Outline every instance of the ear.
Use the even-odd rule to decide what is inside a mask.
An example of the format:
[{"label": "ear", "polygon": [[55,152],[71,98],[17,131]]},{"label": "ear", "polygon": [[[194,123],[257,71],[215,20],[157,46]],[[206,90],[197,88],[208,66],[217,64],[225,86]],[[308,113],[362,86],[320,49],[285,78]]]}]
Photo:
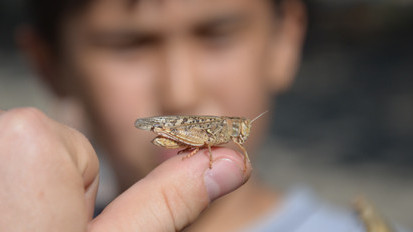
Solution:
[{"label": "ear", "polygon": [[272,45],[270,52],[270,55],[268,67],[268,76],[270,79],[270,83],[274,91],[278,93],[286,90],[291,85],[301,60],[301,52],[304,40],[307,24],[307,16],[304,3],[299,0],[284,0],[279,7],[280,7],[281,16],[276,19],[280,21],[274,24],[278,27],[274,30]]},{"label": "ear", "polygon": [[20,47],[27,57],[30,65],[37,75],[42,81],[46,83],[50,90],[59,97],[62,97],[66,95],[66,91],[63,87],[63,82],[58,76],[59,64],[57,54],[53,49],[51,45],[44,40],[31,26],[27,25],[23,25],[18,28],[16,35],[17,42]]}]

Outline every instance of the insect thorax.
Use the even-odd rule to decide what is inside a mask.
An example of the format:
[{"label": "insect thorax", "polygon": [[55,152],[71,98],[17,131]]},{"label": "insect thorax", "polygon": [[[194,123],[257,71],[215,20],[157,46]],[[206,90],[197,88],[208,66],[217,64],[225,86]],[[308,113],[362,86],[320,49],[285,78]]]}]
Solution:
[{"label": "insect thorax", "polygon": [[248,119],[242,118],[227,118],[226,121],[228,128],[229,133],[230,131],[230,136],[235,139],[241,144],[245,142],[249,135],[250,131],[250,122]]}]

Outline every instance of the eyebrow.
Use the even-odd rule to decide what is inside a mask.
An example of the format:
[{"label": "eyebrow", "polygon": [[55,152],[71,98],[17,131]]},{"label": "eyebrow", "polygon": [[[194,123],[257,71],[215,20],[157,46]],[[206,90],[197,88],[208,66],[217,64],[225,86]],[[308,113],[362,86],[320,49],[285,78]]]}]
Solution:
[{"label": "eyebrow", "polygon": [[247,16],[245,14],[237,13],[234,13],[230,14],[226,14],[214,16],[212,16],[207,19],[201,20],[195,24],[196,31],[199,32],[206,31],[217,27],[230,25],[239,26],[245,25],[249,20]]},{"label": "eyebrow", "polygon": [[93,31],[88,34],[88,36],[89,40],[93,43],[100,42],[105,42],[124,40],[134,41],[145,40],[154,40],[159,39],[159,35],[157,35],[157,33],[153,31],[141,30],[134,28],[130,28],[124,27],[126,28],[119,28],[113,29],[111,28]]},{"label": "eyebrow", "polygon": [[[142,40],[161,40],[160,35],[158,31],[146,28],[139,28],[129,27],[125,27],[117,28],[105,28],[92,31],[89,32],[87,37],[91,43],[95,43],[115,41],[122,40],[137,41]],[[249,23],[250,19],[246,14],[240,13],[225,13],[207,16],[202,19],[196,20],[192,26],[192,31],[198,34],[206,33],[220,27],[244,27]]]}]

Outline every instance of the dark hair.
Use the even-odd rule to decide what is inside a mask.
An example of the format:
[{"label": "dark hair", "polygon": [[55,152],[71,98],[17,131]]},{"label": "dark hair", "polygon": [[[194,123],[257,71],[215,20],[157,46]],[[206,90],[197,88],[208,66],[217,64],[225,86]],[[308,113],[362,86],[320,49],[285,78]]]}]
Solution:
[{"label": "dark hair", "polygon": [[[66,17],[69,17],[78,12],[85,9],[90,3],[91,5],[92,0],[27,0],[28,11],[29,19],[37,32],[38,32],[40,36],[53,46],[57,46],[59,39],[59,27]],[[271,0],[274,6],[278,5],[284,0]],[[134,3],[139,0],[124,0],[130,3]]]},{"label": "dark hair", "polygon": [[29,19],[31,23],[40,36],[48,42],[55,45],[59,39],[59,33],[58,29],[65,17],[80,10],[85,8],[87,4],[89,4],[91,0],[28,0],[27,2]]}]

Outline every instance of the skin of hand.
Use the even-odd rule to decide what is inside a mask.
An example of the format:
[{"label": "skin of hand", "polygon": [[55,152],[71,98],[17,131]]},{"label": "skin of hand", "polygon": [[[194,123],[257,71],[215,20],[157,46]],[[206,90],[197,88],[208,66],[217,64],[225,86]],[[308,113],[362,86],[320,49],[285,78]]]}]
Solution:
[{"label": "skin of hand", "polygon": [[203,155],[197,155],[189,159],[182,160],[182,156],[176,156],[164,162],[118,197],[96,218],[92,220],[93,209],[98,185],[98,174],[99,166],[96,154],[88,140],[79,132],[50,119],[37,109],[31,108],[22,108],[6,111],[0,111],[0,181],[2,188],[0,195],[0,228],[5,231],[179,231],[194,221],[210,202],[242,185],[250,177],[251,165],[244,174],[242,155],[229,149],[223,148],[213,148],[214,161],[212,170],[208,168],[209,163],[207,151],[202,151]]}]

